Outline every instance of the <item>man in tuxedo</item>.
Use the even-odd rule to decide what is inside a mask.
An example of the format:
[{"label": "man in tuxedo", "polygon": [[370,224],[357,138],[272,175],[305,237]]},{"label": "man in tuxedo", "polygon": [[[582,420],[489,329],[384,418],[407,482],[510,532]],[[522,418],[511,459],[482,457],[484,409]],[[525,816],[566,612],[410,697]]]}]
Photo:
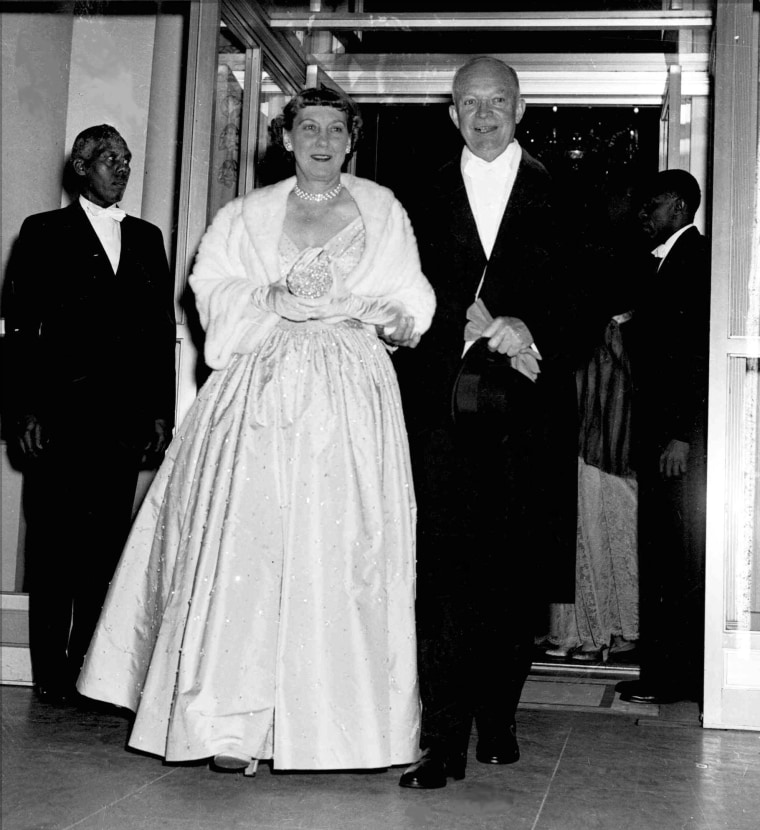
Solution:
[{"label": "man in tuxedo", "polygon": [[25,477],[27,580],[30,604],[30,642],[35,689],[40,699],[59,704],[75,698],[74,685],[129,529],[139,468],[158,461],[171,437],[175,397],[173,285],[160,229],[117,208],[129,180],[131,154],[122,136],[112,126],[102,125],[85,129],[74,141],[70,164],[82,195],[68,207],[28,217],[23,224],[9,264],[6,309],[8,363],[12,388],[10,398]]},{"label": "man in tuxedo", "polygon": [[[415,351],[399,356],[397,365],[409,431],[418,508],[418,580],[417,613],[422,714],[422,759],[407,769],[399,780],[402,787],[429,789],[463,777],[473,718],[478,732],[476,759],[486,764],[508,764],[519,760],[515,713],[531,663],[536,608],[541,599],[572,602],[575,542],[577,414],[570,328],[577,317],[563,263],[566,257],[547,170],[520,147],[514,136],[525,109],[516,73],[502,61],[480,56],[464,64],[455,75],[450,116],[465,141],[463,152],[438,172],[435,181],[420,189],[425,204],[409,205],[425,272],[437,294],[437,312],[432,326]],[[452,419],[452,392],[460,369],[469,373],[458,388],[482,387],[481,404],[488,398],[487,377],[500,377],[506,388],[493,390],[494,406],[478,411],[478,395]],[[477,295],[482,305],[471,309]]]},{"label": "man in tuxedo", "polygon": [[688,171],[673,169],[660,172],[641,188],[638,219],[654,257],[648,272],[640,275],[629,339],[634,389],[633,410],[634,455],[639,489],[640,680],[620,682],[616,687],[624,701],[643,703],[666,703],[681,699],[702,700],[703,670],[706,448],[710,294],[710,256],[708,243],[692,222],[701,200],[699,184]]}]

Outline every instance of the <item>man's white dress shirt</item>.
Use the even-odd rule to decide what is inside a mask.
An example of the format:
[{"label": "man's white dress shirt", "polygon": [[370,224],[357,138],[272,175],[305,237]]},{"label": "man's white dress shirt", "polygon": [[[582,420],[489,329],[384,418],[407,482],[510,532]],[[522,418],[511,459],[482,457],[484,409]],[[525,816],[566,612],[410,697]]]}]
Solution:
[{"label": "man's white dress shirt", "polygon": [[[474,155],[466,145],[463,149],[461,159],[461,170],[470,206],[474,216],[480,240],[487,257],[490,258],[504,213],[515,182],[522,153],[518,140],[514,139],[494,161],[488,162]],[[517,355],[511,359],[514,367],[535,380],[538,369],[534,358]],[[485,274],[485,269],[473,299],[478,299]],[[466,339],[463,356],[476,341]],[[519,361],[530,360],[530,368],[524,369],[519,367]],[[540,359],[540,355],[534,343],[530,343],[530,348]]]},{"label": "man's white dress shirt", "polygon": [[476,223],[480,239],[487,257],[491,255],[501,221],[516,178],[521,156],[521,149],[517,140],[513,140],[499,157],[488,163],[476,156],[465,146],[462,151],[461,168],[468,198]]},{"label": "man's white dress shirt", "polygon": [[114,272],[117,272],[120,259],[121,245],[121,222],[126,215],[124,211],[115,206],[104,208],[95,204],[80,194],[79,200],[84,210],[86,215],[105,250]]},{"label": "man's white dress shirt", "polygon": [[662,264],[662,263],[667,255],[670,251],[677,240],[684,232],[690,228],[695,227],[694,223],[691,223],[681,228],[670,236],[666,241],[658,246],[652,251],[652,255],[660,259],[658,266],[658,271]]}]

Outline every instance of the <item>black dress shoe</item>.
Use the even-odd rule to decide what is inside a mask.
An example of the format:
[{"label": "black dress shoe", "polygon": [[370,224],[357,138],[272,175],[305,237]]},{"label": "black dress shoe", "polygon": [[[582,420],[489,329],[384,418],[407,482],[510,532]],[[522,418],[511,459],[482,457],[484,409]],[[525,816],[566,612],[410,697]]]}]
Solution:
[{"label": "black dress shoe", "polygon": [[424,789],[430,789],[441,788],[445,786],[449,777],[455,780],[465,779],[466,753],[456,753],[450,754],[438,749],[429,748],[424,750],[420,760],[408,767],[399,780],[399,786],[407,788]]},{"label": "black dress shoe", "polygon": [[57,684],[34,683],[34,693],[39,701],[48,705],[59,706],[63,706],[71,704],[76,694],[74,689],[63,685]]},{"label": "black dress shoe", "polygon": [[502,731],[498,734],[488,733],[479,737],[476,749],[476,759],[482,763],[498,765],[515,763],[520,757],[519,748],[516,736],[516,729],[515,724],[511,724],[506,732]]},{"label": "black dress shoe", "polygon": [[615,690],[619,693],[621,701],[643,704],[650,704],[654,705],[672,703],[682,698],[672,690],[656,687],[650,687],[638,680],[632,680],[630,681],[621,681],[615,685]]}]

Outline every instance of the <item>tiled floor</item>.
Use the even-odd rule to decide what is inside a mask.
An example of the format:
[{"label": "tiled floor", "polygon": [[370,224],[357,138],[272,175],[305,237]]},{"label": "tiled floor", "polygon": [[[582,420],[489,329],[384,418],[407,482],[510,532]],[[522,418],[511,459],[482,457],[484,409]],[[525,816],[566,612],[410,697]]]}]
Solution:
[{"label": "tiled floor", "polygon": [[160,760],[124,751],[129,721],[117,715],[45,707],[34,700],[30,688],[2,687],[2,830],[239,830],[251,828],[270,830],[518,830],[756,830],[760,825],[760,734],[701,730],[695,704],[655,708],[645,713],[610,699],[609,682],[600,680],[604,690],[563,690],[555,679],[555,704],[546,678],[533,678],[531,682],[542,684],[525,697],[517,718],[523,759],[509,767],[490,767],[474,762],[474,740],[466,779],[435,791],[410,791],[397,787],[400,769],[371,773],[274,774],[264,765],[255,779],[210,772],[206,765],[165,766]]}]

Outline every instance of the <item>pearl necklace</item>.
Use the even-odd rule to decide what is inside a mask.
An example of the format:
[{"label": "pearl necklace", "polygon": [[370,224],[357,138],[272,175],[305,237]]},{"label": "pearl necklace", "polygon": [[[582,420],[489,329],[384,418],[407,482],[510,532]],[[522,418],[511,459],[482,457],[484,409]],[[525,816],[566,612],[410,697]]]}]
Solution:
[{"label": "pearl necklace", "polygon": [[323,193],[313,193],[303,190],[296,184],[293,191],[297,198],[307,201],[319,203],[329,201],[337,197],[341,191],[343,186],[340,181],[335,187]]}]

